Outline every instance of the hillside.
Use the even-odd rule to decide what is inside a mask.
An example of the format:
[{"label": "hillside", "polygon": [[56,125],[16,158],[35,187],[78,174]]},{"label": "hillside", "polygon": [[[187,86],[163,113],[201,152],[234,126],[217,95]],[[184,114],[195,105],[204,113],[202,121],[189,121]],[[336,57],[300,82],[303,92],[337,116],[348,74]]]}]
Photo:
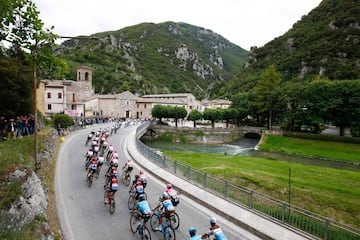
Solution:
[{"label": "hillside", "polygon": [[239,69],[245,62],[248,52],[217,34],[209,30],[184,23],[165,22],[160,24],[144,23],[115,31],[98,33],[91,35],[98,38],[98,40],[81,39],[74,39],[66,41],[55,50],[56,54],[67,61],[69,68],[67,79],[76,79],[75,68],[80,65],[86,65],[94,68],[94,81],[95,91],[100,93],[116,93],[128,90],[136,94],[176,93],[185,92],[193,93],[199,99],[212,95],[214,90],[217,90],[219,85],[231,79],[238,73]]},{"label": "hillside", "polygon": [[236,93],[241,89],[252,89],[261,72],[267,67],[274,64],[279,72],[283,75],[284,80],[301,81],[306,81],[313,78],[317,75],[331,79],[342,80],[360,79],[360,5],[358,0],[323,0],[320,4],[307,15],[303,16],[302,19],[295,23],[289,31],[269,42],[261,48],[253,47],[250,51],[247,61],[237,78],[233,79],[222,91],[223,94],[230,92],[230,95]]}]

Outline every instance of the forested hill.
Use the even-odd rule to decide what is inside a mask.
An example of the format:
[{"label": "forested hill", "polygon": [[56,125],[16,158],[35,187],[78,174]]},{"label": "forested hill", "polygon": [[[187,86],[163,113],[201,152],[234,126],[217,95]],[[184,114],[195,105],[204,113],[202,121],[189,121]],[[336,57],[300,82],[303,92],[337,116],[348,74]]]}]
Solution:
[{"label": "forested hill", "polygon": [[276,69],[282,74],[284,80],[304,81],[315,78],[316,74],[333,80],[354,79],[360,79],[360,4],[359,0],[323,0],[320,4],[307,15],[304,15],[301,20],[295,23],[291,29],[283,35],[276,38],[262,47],[257,48],[253,47],[250,51],[247,61],[237,78],[230,82],[222,91],[222,95],[231,94],[235,94],[241,89],[250,89],[254,86],[262,71],[271,65],[275,65]]},{"label": "forested hill", "polygon": [[139,95],[161,93],[182,93],[187,92],[192,93],[199,99],[212,95],[213,91],[217,91],[219,85],[233,78],[245,62],[248,52],[219,35],[209,30],[184,23],[165,22],[160,24],[146,23],[124,28],[117,31],[105,32],[93,34],[98,40],[80,39],[74,39],[66,41],[56,49],[56,54],[65,59],[70,67],[67,79],[75,79],[75,68],[80,65],[87,65],[94,69],[93,81],[96,92],[107,93],[116,93],[128,90]]}]

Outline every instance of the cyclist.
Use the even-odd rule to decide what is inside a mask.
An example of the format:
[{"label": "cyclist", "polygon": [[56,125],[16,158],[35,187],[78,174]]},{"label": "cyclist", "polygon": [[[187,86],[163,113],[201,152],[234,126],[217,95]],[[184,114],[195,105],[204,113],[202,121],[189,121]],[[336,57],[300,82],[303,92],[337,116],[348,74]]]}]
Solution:
[{"label": "cyclist", "polygon": [[91,149],[90,149],[86,152],[85,157],[87,162],[88,161],[92,158],[93,154],[93,150]]},{"label": "cyclist", "polygon": [[116,178],[118,177],[117,170],[117,168],[115,167],[109,167],[109,168],[106,174],[105,173],[105,177],[106,177],[104,186],[106,189],[106,187],[109,183],[111,179]]},{"label": "cyclist", "polygon": [[190,227],[189,228],[190,239],[188,240],[199,240],[201,239],[201,235],[196,234],[196,228],[192,226]]},{"label": "cyclist", "polygon": [[210,227],[209,231],[203,234],[202,237],[205,238],[211,236],[209,235],[214,235],[215,239],[216,240],[227,240],[227,239],[224,233],[220,227],[216,224],[216,219],[215,217],[211,217],[210,220]]},{"label": "cyclist", "polygon": [[143,170],[140,170],[139,173],[139,177],[142,182],[142,184],[144,187],[145,188],[147,184],[147,180]]},{"label": "cyclist", "polygon": [[162,231],[162,221],[163,217],[170,217],[171,214],[175,212],[175,208],[172,203],[170,198],[167,192],[163,192],[159,199],[160,201],[157,206],[152,209],[153,211],[159,208],[163,212],[160,214],[159,221],[159,227],[156,228],[157,231]]},{"label": "cyclist", "polygon": [[133,169],[132,163],[131,159],[128,159],[124,165],[122,169],[124,170],[125,174],[124,176],[126,177],[128,173],[129,175]]},{"label": "cyclist", "polygon": [[166,188],[165,193],[166,191],[169,195],[171,199],[173,205],[176,206],[179,204],[179,199],[177,195],[177,191],[176,190],[172,188],[172,184],[168,183],[166,186]]},{"label": "cyclist", "polygon": [[110,198],[111,196],[115,197],[115,194],[118,189],[118,181],[116,177],[113,177],[109,182],[106,188],[107,196],[107,198],[108,202],[104,202],[105,204],[109,203],[110,205],[111,201]]},{"label": "cyclist", "polygon": [[139,199],[132,211],[137,213],[136,215],[137,225],[138,228],[141,223],[140,220],[143,219],[145,224],[145,222],[147,222],[151,215],[151,210],[150,206],[148,202],[145,198],[145,196],[144,194],[140,194],[139,197]]},{"label": "cyclist", "polygon": [[95,173],[97,168],[97,164],[96,159],[93,159],[91,165],[90,165],[88,170],[87,177],[89,177]]},{"label": "cyclist", "polygon": [[102,153],[101,152],[97,159],[97,162],[98,172],[100,172],[100,170],[104,162],[104,157]]},{"label": "cyclist", "polygon": [[114,149],[112,144],[109,144],[106,151],[107,151],[106,158],[109,159],[112,154],[114,150]]}]

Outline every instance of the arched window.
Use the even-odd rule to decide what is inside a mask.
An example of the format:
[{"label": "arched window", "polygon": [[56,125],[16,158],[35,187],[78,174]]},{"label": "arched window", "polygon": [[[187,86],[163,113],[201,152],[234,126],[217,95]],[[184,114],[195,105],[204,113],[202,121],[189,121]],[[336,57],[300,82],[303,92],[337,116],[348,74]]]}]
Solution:
[{"label": "arched window", "polygon": [[89,80],[89,73],[87,72],[85,72],[85,80]]}]

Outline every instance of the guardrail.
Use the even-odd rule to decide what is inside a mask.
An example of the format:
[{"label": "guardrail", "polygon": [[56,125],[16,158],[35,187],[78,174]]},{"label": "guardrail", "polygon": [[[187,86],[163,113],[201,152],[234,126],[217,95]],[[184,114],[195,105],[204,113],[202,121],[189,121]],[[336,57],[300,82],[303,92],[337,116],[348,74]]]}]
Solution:
[{"label": "guardrail", "polygon": [[353,228],[349,226],[298,207],[290,205],[287,203],[270,197],[255,191],[239,186],[232,184],[227,181],[208,174],[204,172],[180,163],[175,160],[169,159],[164,156],[159,152],[143,144],[139,139],[146,131],[150,124],[150,122],[137,127],[136,138],[137,150],[144,156],[158,165],[170,172],[186,180],[190,181],[194,184],[230,201],[235,204],[240,205],[283,225],[290,228],[296,228],[296,231],[302,231],[313,236],[314,239],[335,240],[360,240],[360,229]]}]

